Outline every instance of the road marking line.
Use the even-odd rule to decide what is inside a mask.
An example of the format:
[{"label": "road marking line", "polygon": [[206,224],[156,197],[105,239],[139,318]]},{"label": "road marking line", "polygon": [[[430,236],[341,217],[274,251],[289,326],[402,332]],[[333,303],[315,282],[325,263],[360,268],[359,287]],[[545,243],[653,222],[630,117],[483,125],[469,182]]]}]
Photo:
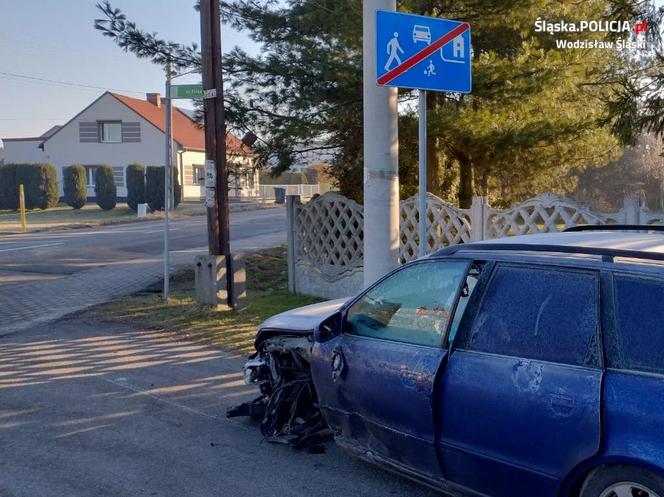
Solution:
[{"label": "road marking line", "polygon": [[224,421],[229,422],[246,431],[254,431],[251,428],[240,423],[234,419],[229,419],[222,416],[213,415],[191,407],[186,405],[154,394],[141,387],[132,384],[125,378],[119,378],[115,379],[109,378],[106,375],[96,376],[106,382],[133,392],[141,396],[145,396],[162,403],[169,405],[178,409],[216,421]]},{"label": "road marking line", "polygon": [[205,417],[209,419],[217,420],[222,419],[218,416],[212,415],[177,402],[158,396],[146,391],[145,389],[133,385],[127,382],[126,378],[122,378],[122,380],[116,380],[102,376],[98,377],[104,381],[123,388],[138,394],[146,396],[158,401],[189,412],[195,414]]},{"label": "road marking line", "polygon": [[[144,231],[138,233],[147,234],[162,233],[164,232],[163,228],[158,230]],[[181,228],[177,228],[169,227],[169,232],[172,232],[177,231]]]},{"label": "road marking line", "polygon": [[17,247],[4,249],[0,249],[0,252],[4,252],[20,250],[29,250],[37,248],[53,246],[62,245],[65,243],[63,242],[59,242],[55,243],[43,244],[38,245],[28,246]]}]

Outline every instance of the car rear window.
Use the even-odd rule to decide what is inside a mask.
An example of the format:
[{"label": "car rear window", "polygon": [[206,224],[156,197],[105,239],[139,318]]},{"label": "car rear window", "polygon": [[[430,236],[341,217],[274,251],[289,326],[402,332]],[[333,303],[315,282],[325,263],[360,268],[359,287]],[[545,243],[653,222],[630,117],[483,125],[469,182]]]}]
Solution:
[{"label": "car rear window", "polygon": [[614,278],[617,307],[617,320],[618,328],[615,346],[609,355],[609,365],[613,367],[664,374],[664,281],[626,276],[618,276]]},{"label": "car rear window", "polygon": [[597,273],[560,269],[511,266],[499,266],[492,277],[466,341],[465,349],[530,359],[584,366],[597,366],[599,362],[598,335],[598,300],[599,286]]}]

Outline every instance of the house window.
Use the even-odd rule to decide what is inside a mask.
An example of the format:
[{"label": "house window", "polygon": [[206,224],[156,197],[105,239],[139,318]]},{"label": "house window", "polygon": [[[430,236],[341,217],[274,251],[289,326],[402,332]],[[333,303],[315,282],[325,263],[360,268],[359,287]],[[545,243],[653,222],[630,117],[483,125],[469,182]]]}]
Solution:
[{"label": "house window", "polygon": [[122,143],[122,126],[121,122],[115,122],[99,122],[99,132],[100,142],[105,143]]},{"label": "house window", "polygon": [[87,182],[87,186],[90,187],[94,187],[96,183],[96,174],[97,166],[85,166]]},{"label": "house window", "polygon": [[192,165],[192,176],[191,185],[204,185],[205,181],[205,169],[203,165]]}]

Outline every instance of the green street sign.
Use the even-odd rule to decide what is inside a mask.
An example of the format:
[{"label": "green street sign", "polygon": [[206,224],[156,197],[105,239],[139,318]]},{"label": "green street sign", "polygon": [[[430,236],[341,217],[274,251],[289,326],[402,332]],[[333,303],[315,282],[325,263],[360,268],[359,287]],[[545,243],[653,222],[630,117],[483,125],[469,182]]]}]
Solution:
[{"label": "green street sign", "polygon": [[200,84],[187,84],[183,85],[171,85],[171,97],[174,99],[194,99],[203,98],[203,86]]}]

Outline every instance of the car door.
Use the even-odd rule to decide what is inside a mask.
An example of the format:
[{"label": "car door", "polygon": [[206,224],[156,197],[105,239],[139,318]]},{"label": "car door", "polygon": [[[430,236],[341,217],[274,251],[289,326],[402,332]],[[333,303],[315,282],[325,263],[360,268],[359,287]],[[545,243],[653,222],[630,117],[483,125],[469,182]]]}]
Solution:
[{"label": "car door", "polygon": [[604,385],[604,401],[605,439],[603,454],[605,458],[629,459],[642,465],[662,468],[664,459],[664,319],[664,277],[660,274],[632,274],[617,271],[607,277],[607,292],[614,303],[605,333],[607,369]]},{"label": "car door", "polygon": [[600,321],[599,312],[600,280],[597,272],[553,267],[531,267],[519,265],[497,264],[483,292],[477,292],[468,307],[439,385],[440,407],[438,411],[440,456],[445,478],[456,484],[493,497],[544,497],[557,495],[561,481],[577,464],[597,453],[600,446],[600,395],[602,375],[599,333]]},{"label": "car door", "polygon": [[337,431],[339,443],[353,449],[429,477],[438,478],[440,474],[434,435],[433,395],[437,372],[447,352],[441,345],[469,266],[468,262],[460,260],[427,260],[406,266],[377,283],[353,302],[345,311],[340,334],[314,343],[312,355],[312,375],[317,389],[321,409],[331,427]]}]

